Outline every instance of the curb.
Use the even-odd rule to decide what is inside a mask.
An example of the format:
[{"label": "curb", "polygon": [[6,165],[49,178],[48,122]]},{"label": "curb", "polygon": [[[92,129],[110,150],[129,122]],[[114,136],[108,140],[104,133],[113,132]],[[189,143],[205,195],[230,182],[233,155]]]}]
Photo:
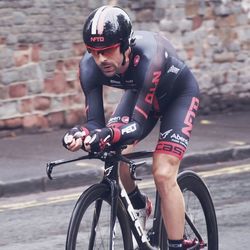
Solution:
[{"label": "curb", "polygon": [[[39,178],[35,178],[6,183],[0,182],[0,197],[6,197],[24,195],[34,193],[50,191],[54,190],[72,188],[91,184],[100,181],[102,177],[102,172],[101,168],[99,169],[93,169],[87,170],[83,172],[78,172],[67,174],[61,175],[57,175],[55,179],[51,181],[46,176]],[[240,146],[233,148],[228,148],[219,150],[215,150],[202,152],[187,154],[182,161],[180,169],[184,169],[188,167],[198,165],[202,165],[214,163],[241,160],[250,158],[250,144],[245,146]],[[142,176],[151,175],[151,169],[148,162],[138,169],[138,176]]]},{"label": "curb", "polygon": [[181,167],[184,168],[196,165],[201,165],[214,163],[219,162],[233,161],[246,159],[250,157],[250,145],[245,145],[243,146],[239,146],[232,148],[227,148],[219,150],[216,150],[206,151],[202,153],[201,152],[189,154],[188,153],[186,157],[185,156],[181,164]]}]

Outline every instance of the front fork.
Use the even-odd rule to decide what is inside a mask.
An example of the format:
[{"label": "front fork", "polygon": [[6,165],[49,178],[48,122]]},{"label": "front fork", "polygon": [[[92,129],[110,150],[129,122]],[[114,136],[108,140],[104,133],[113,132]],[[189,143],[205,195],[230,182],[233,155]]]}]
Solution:
[{"label": "front fork", "polygon": [[110,250],[113,250],[114,248],[115,229],[115,224],[117,215],[118,199],[119,193],[119,189],[117,184],[114,180],[110,182],[111,192],[111,206],[110,223]]},{"label": "front fork", "polygon": [[118,199],[120,190],[119,189],[118,167],[118,163],[116,162],[111,162],[107,161],[106,163],[105,161],[104,177],[102,181],[102,183],[106,183],[110,188],[110,196],[111,198],[110,203],[111,207],[110,214],[110,236],[109,249],[112,250],[114,249],[115,228],[116,216],[117,218]]}]

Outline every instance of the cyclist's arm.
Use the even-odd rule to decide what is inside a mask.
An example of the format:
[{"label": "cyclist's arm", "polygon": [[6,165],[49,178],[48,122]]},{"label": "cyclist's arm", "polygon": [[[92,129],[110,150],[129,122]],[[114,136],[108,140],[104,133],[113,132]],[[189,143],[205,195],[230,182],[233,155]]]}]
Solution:
[{"label": "cyclist's arm", "polygon": [[80,81],[85,97],[86,118],[87,118],[86,124],[83,126],[85,127],[90,131],[99,128],[103,128],[105,125],[105,121],[103,101],[103,90],[102,85],[97,83],[101,80],[96,77],[97,74],[95,73],[94,66],[89,63],[88,59],[83,59],[80,64]]},{"label": "cyclist's arm", "polygon": [[126,89],[120,100],[118,104],[112,114],[107,123],[107,127],[117,128],[130,122],[132,117],[136,101],[137,101],[138,93],[138,91],[133,89],[128,89],[127,91]]},{"label": "cyclist's arm", "polygon": [[90,90],[89,92],[85,91],[84,90],[85,96],[85,100],[87,123],[84,125],[89,131],[99,128],[103,128],[105,125],[104,109],[103,105],[102,88],[103,87],[99,86]]},{"label": "cyclist's arm", "polygon": [[[117,126],[111,126],[114,132],[113,139],[113,143],[129,144],[134,142],[140,139],[143,133],[144,125],[149,113],[152,109],[153,101],[155,94],[156,89],[152,87],[152,81],[148,81],[146,78],[147,81],[143,84],[141,89],[135,98],[137,97],[135,104],[133,104],[133,108],[131,113],[130,120],[127,124],[121,123]],[[118,105],[119,111],[127,110],[127,106],[130,105],[132,100],[128,99],[132,96],[127,95],[125,99],[120,103],[120,108]],[[160,75],[160,73],[157,77],[157,82]]]}]

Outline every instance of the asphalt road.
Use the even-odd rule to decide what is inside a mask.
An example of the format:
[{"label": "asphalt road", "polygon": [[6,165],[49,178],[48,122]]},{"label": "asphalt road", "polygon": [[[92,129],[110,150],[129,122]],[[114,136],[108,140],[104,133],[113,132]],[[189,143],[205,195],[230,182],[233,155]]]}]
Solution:
[{"label": "asphalt road", "polygon": [[[72,153],[63,148],[61,144],[61,139],[65,132],[65,128],[60,130],[45,133],[27,134],[18,136],[14,136],[0,139],[0,196],[17,195],[33,192],[62,188],[79,186],[98,175],[97,170],[101,162],[89,161],[85,161],[80,164],[74,163],[62,166],[56,169],[55,176],[65,176],[64,180],[59,178],[53,182],[48,181],[45,170],[46,162],[63,158],[68,159],[82,155],[83,152]],[[188,165],[201,164],[212,162],[225,161],[250,157],[250,112],[239,112],[237,113],[228,113],[206,116],[199,116],[195,123],[188,149],[183,160],[183,165],[188,162]],[[153,150],[157,141],[159,126],[156,126],[150,135],[137,146],[137,150]],[[216,153],[210,154],[215,151]]]},{"label": "asphalt road", "polygon": [[[85,187],[32,194],[24,196],[5,198],[0,198],[0,219],[1,223],[0,230],[0,246],[1,250],[17,250],[21,249],[30,250],[59,250],[64,249],[68,223],[75,203],[79,195],[86,187]],[[220,246],[219,250],[238,249],[248,249],[249,244],[250,206],[249,180],[250,178],[250,159],[238,162],[231,162],[200,166],[194,168],[205,180],[209,188],[213,198],[216,210],[219,230]],[[153,199],[154,193],[153,183],[151,179],[144,179],[140,184],[142,189]]]}]

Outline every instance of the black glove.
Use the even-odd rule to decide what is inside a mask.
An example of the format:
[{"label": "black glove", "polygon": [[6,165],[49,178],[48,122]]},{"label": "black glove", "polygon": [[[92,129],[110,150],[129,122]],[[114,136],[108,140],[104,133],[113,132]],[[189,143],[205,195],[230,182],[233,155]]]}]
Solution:
[{"label": "black glove", "polygon": [[68,149],[67,146],[72,142],[73,138],[75,139],[82,138],[82,141],[84,141],[84,140],[89,133],[88,129],[85,128],[80,126],[81,125],[78,125],[74,127],[69,130],[64,136],[62,140],[63,146],[67,149]]},{"label": "black glove", "polygon": [[113,137],[113,129],[111,128],[104,128],[102,129],[98,129],[91,132],[90,133],[86,138],[84,142],[84,143],[86,146],[90,146],[90,151],[93,152],[98,152],[103,151],[108,144],[108,143],[112,141]]}]

